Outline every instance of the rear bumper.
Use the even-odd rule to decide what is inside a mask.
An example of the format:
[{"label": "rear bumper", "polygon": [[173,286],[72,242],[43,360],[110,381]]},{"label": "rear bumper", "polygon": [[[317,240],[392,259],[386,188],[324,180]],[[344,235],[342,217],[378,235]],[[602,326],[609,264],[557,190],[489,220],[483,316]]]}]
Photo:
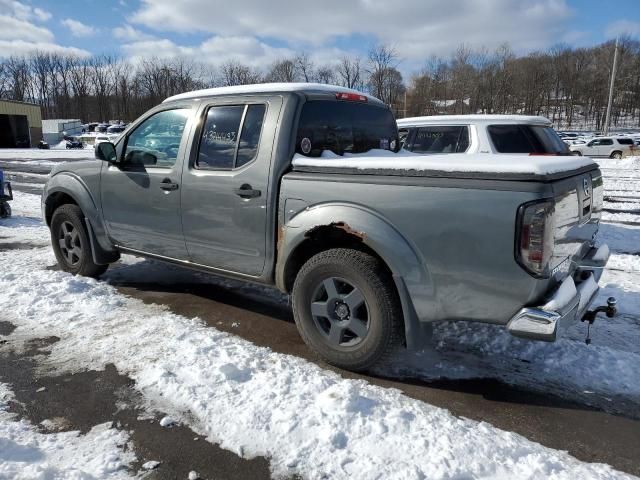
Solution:
[{"label": "rear bumper", "polygon": [[565,279],[560,286],[549,295],[546,303],[536,307],[526,307],[517,312],[510,320],[507,325],[508,331],[515,336],[529,339],[553,342],[557,339],[559,327],[581,319],[599,292],[598,282],[609,257],[609,247],[604,245],[598,248],[592,248],[579,263],[573,276]]}]

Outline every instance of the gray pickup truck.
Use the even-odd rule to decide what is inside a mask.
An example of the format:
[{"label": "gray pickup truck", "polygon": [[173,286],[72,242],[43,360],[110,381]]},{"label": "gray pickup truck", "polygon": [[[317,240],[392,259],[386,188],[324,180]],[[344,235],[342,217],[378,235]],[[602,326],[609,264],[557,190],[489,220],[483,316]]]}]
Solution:
[{"label": "gray pickup truck", "polygon": [[[115,143],[103,142],[96,146],[96,159],[63,164],[53,170],[43,192],[42,207],[57,259],[64,272],[98,277],[125,252],[224,276],[277,287],[291,296],[295,321],[305,342],[326,362],[352,370],[366,370],[399,346],[421,347],[434,321],[469,320],[503,325],[516,336],[553,342],[561,324],[615,311],[613,304],[586,311],[598,291],[597,283],[609,256],[607,247],[594,248],[602,201],[602,178],[596,164],[583,157],[521,157],[474,168],[457,168],[454,154],[441,166],[435,157],[409,157],[400,150],[397,126],[389,108],[371,96],[339,87],[309,84],[269,84],[204,90],[173,96],[132,123]],[[505,161],[525,163],[522,168],[495,168]],[[376,165],[374,153],[385,161]],[[474,156],[464,155],[467,166]]]}]

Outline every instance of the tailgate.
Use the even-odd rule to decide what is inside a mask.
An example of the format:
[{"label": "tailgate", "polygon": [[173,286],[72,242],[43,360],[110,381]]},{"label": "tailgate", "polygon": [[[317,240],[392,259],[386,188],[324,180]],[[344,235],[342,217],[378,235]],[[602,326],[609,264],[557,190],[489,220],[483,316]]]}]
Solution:
[{"label": "tailgate", "polygon": [[554,224],[554,248],[550,264],[551,270],[554,278],[559,281],[575,270],[575,261],[581,259],[593,245],[598,229],[603,201],[603,182],[600,170],[595,169],[589,172],[576,175],[553,183],[553,192],[555,200]]}]

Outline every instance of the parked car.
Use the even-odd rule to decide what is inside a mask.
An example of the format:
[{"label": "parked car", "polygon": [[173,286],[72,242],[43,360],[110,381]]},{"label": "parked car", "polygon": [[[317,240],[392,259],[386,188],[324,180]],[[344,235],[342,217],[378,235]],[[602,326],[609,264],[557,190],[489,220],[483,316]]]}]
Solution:
[{"label": "parked car", "polygon": [[44,140],[40,140],[37,145],[37,148],[40,149],[50,149],[50,145],[46,142]]},{"label": "parked car", "polygon": [[583,145],[572,145],[569,147],[570,151],[577,155],[584,155],[592,157],[617,158],[621,158],[626,154],[632,154],[635,149],[634,141],[630,138],[624,137],[612,137],[599,137],[594,139]]},{"label": "parked car", "polygon": [[79,140],[75,139],[71,139],[66,141],[66,149],[80,149],[84,148],[84,144]]},{"label": "parked car", "polygon": [[111,139],[109,136],[105,135],[99,135],[95,137],[95,140],[94,145],[105,141],[111,141]]},{"label": "parked car", "polygon": [[553,129],[550,121],[544,117],[516,115],[443,115],[400,119],[397,123],[404,148],[412,152],[429,154],[446,153],[504,153],[545,154],[566,155],[570,154],[567,146]]},{"label": "parked car", "polygon": [[[423,345],[434,321],[465,320],[501,324],[515,336],[548,341],[556,340],[559,325],[582,319],[598,290],[597,283],[608,258],[608,248],[593,246],[602,208],[603,183],[597,165],[589,158],[536,156],[470,155],[425,156],[399,152],[398,130],[389,107],[373,97],[341,87],[311,84],[267,84],[201,90],[171,97],[136,120],[116,143],[102,142],[95,146],[97,159],[56,164],[42,192],[43,217],[50,229],[52,246],[62,271],[99,277],[123,252],[258,284],[273,285],[291,296],[294,318],[302,338],[323,360],[343,368],[364,371],[402,345],[415,349]],[[613,315],[613,305],[602,308]]]},{"label": "parked car", "polygon": [[126,129],[126,125],[112,125],[107,128],[106,132],[109,134],[117,134],[121,133]]}]

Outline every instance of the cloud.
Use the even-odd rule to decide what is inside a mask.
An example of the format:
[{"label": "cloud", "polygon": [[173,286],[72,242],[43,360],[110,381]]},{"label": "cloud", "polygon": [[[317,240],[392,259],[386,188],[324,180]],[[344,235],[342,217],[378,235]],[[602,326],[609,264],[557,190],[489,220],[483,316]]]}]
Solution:
[{"label": "cloud", "polygon": [[394,45],[402,57],[411,61],[422,60],[433,54],[448,55],[460,44],[493,48],[508,41],[517,52],[544,48],[555,43],[561,38],[573,13],[564,0],[449,0],[445,2],[437,0],[405,0],[399,9],[398,3],[385,0],[363,0],[355,2],[340,0],[299,0],[293,4],[288,0],[235,0],[231,9],[226,2],[206,0],[143,0],[131,20],[155,30],[182,32],[207,32],[226,38],[237,36],[280,40],[293,49],[307,48],[312,51],[319,47],[328,48],[340,40],[359,37]]},{"label": "cloud", "polygon": [[0,15],[0,40],[16,40],[38,42],[48,42],[52,41],[54,37],[51,31],[43,27],[37,26],[25,20],[4,15]]},{"label": "cloud", "polygon": [[640,22],[636,22],[627,20],[619,20],[608,25],[605,31],[607,37],[612,38],[616,37],[620,35],[625,35],[640,36]]},{"label": "cloud", "polygon": [[121,47],[126,56],[135,61],[149,57],[166,58],[185,57],[200,62],[218,66],[228,61],[233,60],[257,68],[264,68],[277,59],[293,55],[294,51],[290,49],[273,47],[253,37],[245,36],[231,36],[227,37],[213,36],[198,45],[192,46],[179,45],[168,39],[158,39],[154,38],[136,41],[125,44]]},{"label": "cloud", "polygon": [[74,55],[80,57],[87,57],[91,55],[87,50],[71,47],[66,47],[50,42],[30,42],[22,40],[4,40],[0,39],[0,58],[14,56],[20,56],[27,55],[34,52],[42,52],[63,54]]},{"label": "cloud", "polygon": [[49,20],[52,16],[52,14],[51,13],[40,8],[34,8],[33,13],[36,19],[41,20],[39,21],[45,22]]},{"label": "cloud", "polygon": [[53,33],[48,29],[35,23],[48,21],[51,17],[50,13],[42,9],[33,7],[9,0],[0,0],[0,45],[0,58],[25,55],[35,52],[45,52],[76,55],[84,57],[91,54],[87,51],[79,48],[63,46],[56,43]]},{"label": "cloud", "polygon": [[155,38],[153,35],[150,35],[140,31],[128,24],[124,24],[123,26],[114,28],[112,31],[113,35],[118,39],[131,42],[146,40],[151,40]]},{"label": "cloud", "polygon": [[97,30],[93,27],[85,24],[79,21],[68,18],[61,21],[61,23],[68,28],[73,36],[78,37],[86,37],[91,36],[95,34]]},{"label": "cloud", "polygon": [[13,0],[0,0],[0,9],[5,15],[13,17],[20,20],[36,20],[44,22],[51,18],[51,13],[40,8],[35,8]]}]

